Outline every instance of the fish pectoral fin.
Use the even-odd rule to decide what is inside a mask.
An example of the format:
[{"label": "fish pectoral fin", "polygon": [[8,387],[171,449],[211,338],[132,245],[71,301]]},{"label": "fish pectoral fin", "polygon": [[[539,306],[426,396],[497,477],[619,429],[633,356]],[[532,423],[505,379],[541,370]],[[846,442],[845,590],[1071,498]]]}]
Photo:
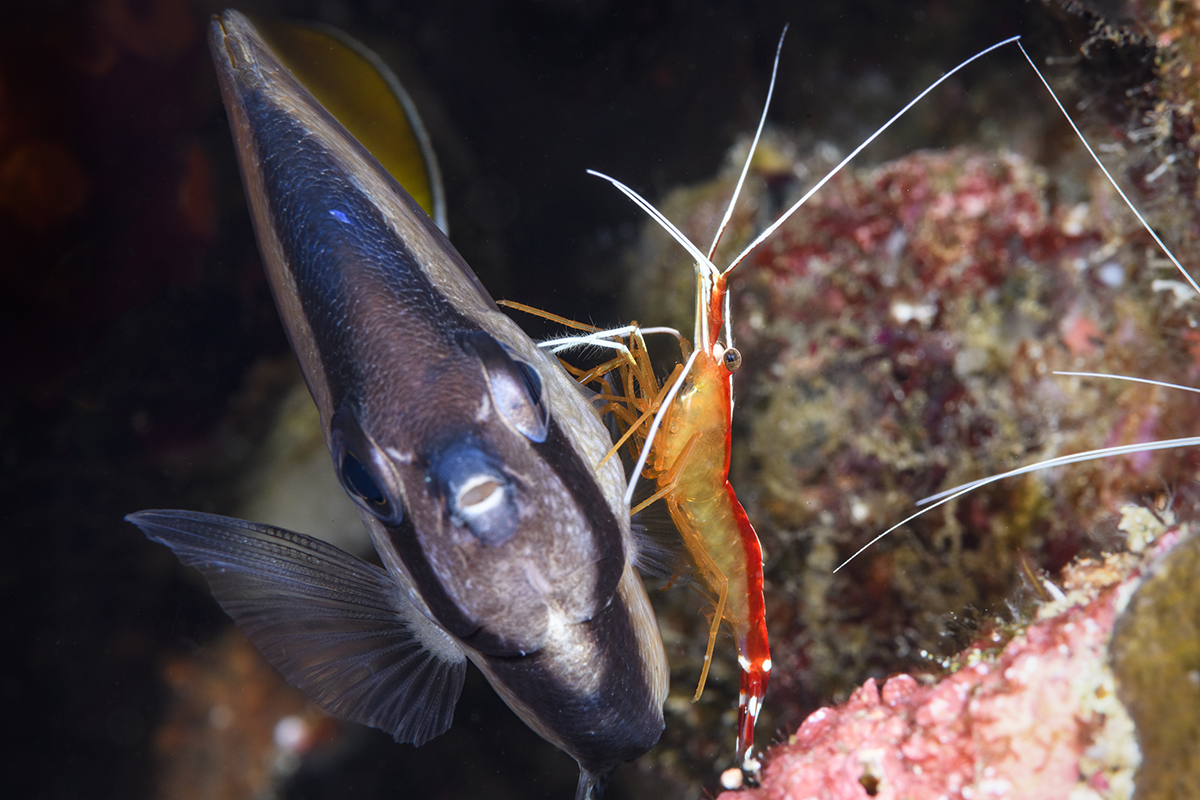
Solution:
[{"label": "fish pectoral fin", "polygon": [[183,564],[197,568],[207,580],[216,599],[272,665],[325,710],[339,717],[389,731],[397,741],[420,745],[448,730],[465,677],[466,655],[448,634],[426,618],[387,572],[314,538],[273,527],[195,511],[142,511],[125,517],[152,539],[170,547]]},{"label": "fish pectoral fin", "polygon": [[[664,503],[651,504],[631,517],[632,550],[631,557],[634,565],[643,576],[682,586],[696,584],[696,567]],[[654,482],[642,481],[631,505],[637,506],[654,491]]]}]

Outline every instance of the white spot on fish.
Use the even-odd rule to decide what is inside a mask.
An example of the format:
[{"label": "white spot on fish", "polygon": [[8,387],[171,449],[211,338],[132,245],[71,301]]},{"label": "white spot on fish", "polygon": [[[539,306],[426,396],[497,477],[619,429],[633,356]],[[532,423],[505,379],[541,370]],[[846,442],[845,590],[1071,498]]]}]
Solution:
[{"label": "white spot on fish", "polygon": [[546,596],[553,593],[553,587],[539,568],[536,563],[529,559],[522,559],[522,566],[526,579],[532,588],[540,594]]},{"label": "white spot on fish", "polygon": [[404,453],[393,447],[385,447],[385,452],[393,458],[397,462],[403,464],[413,464],[415,461],[415,457],[413,453]]}]

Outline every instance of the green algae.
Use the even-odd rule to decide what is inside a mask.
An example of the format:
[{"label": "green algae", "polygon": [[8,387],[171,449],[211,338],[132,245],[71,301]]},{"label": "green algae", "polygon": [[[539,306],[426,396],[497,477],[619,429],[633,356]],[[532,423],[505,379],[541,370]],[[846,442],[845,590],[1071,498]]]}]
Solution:
[{"label": "green algae", "polygon": [[1111,649],[1114,671],[1118,680],[1118,694],[1134,720],[1143,759],[1135,780],[1137,800],[1168,800],[1200,797],[1200,590],[1200,537],[1192,537],[1176,546],[1137,589],[1116,626]]}]

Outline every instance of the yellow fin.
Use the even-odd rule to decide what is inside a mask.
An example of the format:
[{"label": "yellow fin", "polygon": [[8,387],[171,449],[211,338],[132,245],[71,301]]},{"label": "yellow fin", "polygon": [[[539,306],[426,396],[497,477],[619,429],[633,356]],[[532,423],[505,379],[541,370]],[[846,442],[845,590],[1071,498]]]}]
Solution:
[{"label": "yellow fin", "polygon": [[444,193],[440,173],[428,136],[412,100],[394,74],[374,52],[343,32],[327,26],[256,20],[256,24],[273,50],[292,73],[335,118],[364,146],[431,217],[443,232],[447,230]]}]

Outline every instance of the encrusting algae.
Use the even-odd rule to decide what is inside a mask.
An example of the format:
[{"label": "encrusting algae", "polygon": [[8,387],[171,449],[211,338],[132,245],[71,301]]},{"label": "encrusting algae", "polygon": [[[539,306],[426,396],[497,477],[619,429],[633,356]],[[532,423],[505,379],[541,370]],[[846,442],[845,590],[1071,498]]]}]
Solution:
[{"label": "encrusting algae", "polygon": [[[990,641],[978,643],[958,655],[953,673],[939,680],[896,674],[881,684],[870,678],[843,705],[814,711],[787,741],[772,751],[756,796],[829,799],[1008,796],[1031,800],[1115,800],[1136,797],[1191,797],[1196,793],[1194,687],[1180,691],[1180,679],[1166,686],[1136,688],[1176,705],[1147,726],[1146,708],[1130,698],[1129,674],[1121,652],[1128,627],[1142,627],[1141,606],[1162,575],[1184,569],[1196,574],[1198,543],[1194,522],[1175,523],[1173,513],[1127,505],[1126,510],[1154,514],[1154,541],[1143,549],[1078,560],[1062,571],[1062,589],[1051,588],[1053,599],[1039,606],[1031,621],[1000,649]],[[1164,652],[1164,644],[1189,631],[1170,622],[1137,644],[1146,646],[1141,664],[1154,674],[1160,671],[1149,654]],[[1189,665],[1171,662],[1162,675],[1176,674],[1185,684],[1197,665],[1194,635],[1190,640]],[[1139,536],[1128,512],[1121,523],[1132,547]],[[1195,519],[1194,497],[1178,510]],[[1188,612],[1195,623],[1197,602],[1192,596]]]},{"label": "encrusting algae", "polygon": [[[1136,724],[1143,762],[1136,778],[1137,800],[1165,800],[1169,798],[1200,797],[1200,682],[1200,537],[1193,535],[1155,565],[1133,595],[1115,628],[1112,646],[1113,669],[1118,682],[1118,693]],[[1161,532],[1168,526],[1162,522],[1155,528]]]}]

